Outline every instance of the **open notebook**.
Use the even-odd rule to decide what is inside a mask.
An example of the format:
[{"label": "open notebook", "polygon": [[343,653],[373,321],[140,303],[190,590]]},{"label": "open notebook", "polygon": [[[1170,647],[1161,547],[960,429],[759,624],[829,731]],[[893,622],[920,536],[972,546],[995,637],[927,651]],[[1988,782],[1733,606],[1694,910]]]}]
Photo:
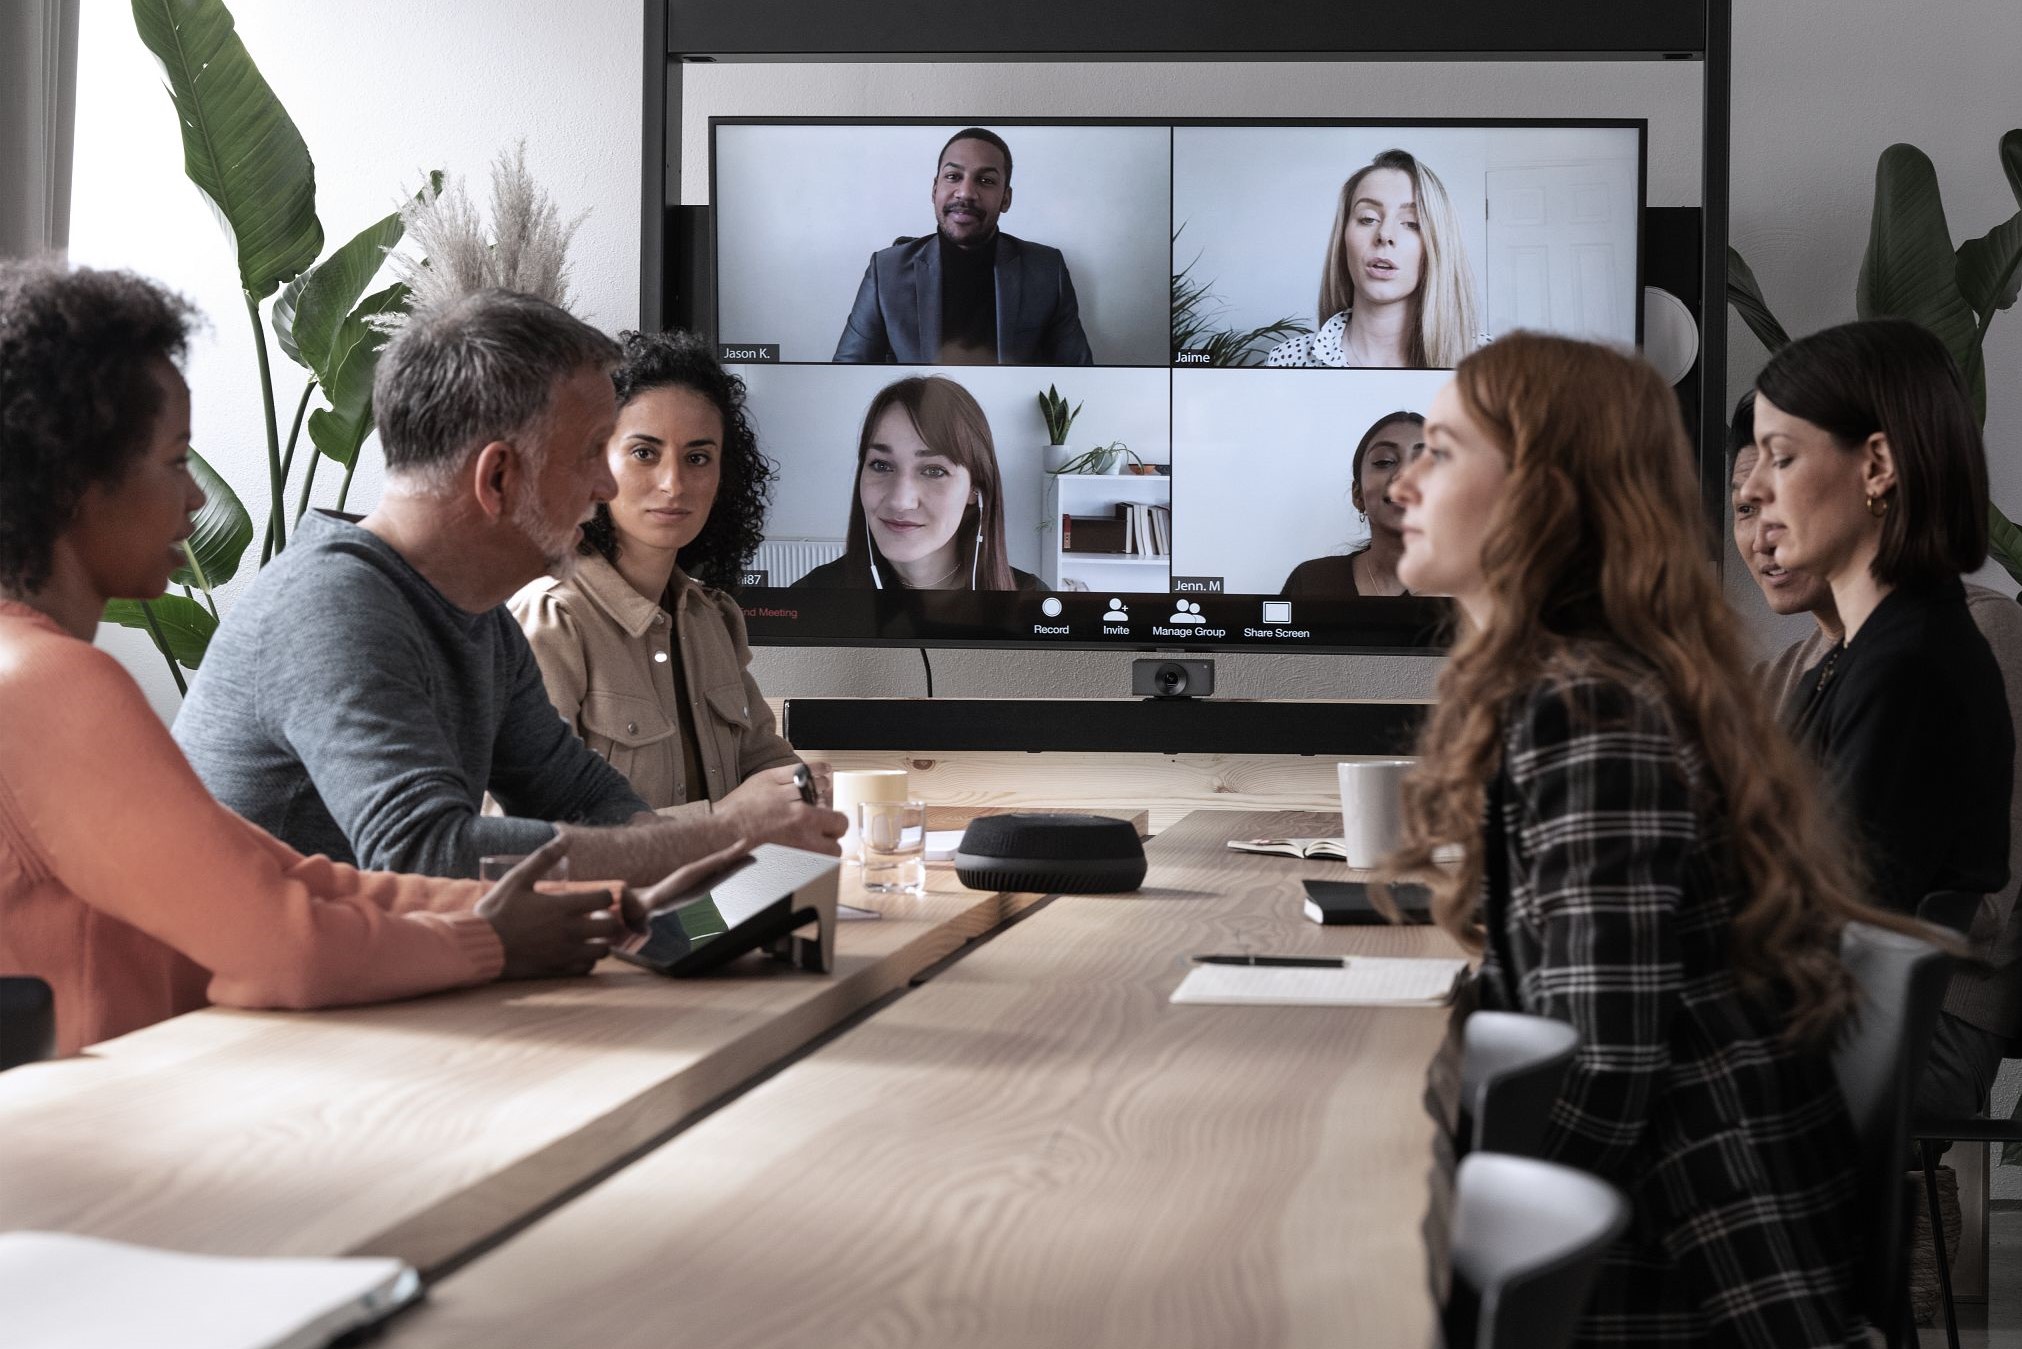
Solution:
[{"label": "open notebook", "polygon": [[1468,962],[1449,958],[1349,957],[1344,965],[1327,967],[1196,964],[1171,996],[1172,1003],[1251,1005],[1430,1006],[1448,1001]]},{"label": "open notebook", "polygon": [[1279,855],[1301,858],[1346,861],[1345,840],[1336,838],[1276,838],[1232,839],[1227,842],[1228,849],[1242,852]]},{"label": "open notebook", "polygon": [[17,1231],[0,1233],[0,1343],[15,1349],[321,1349],[339,1336],[380,1319],[420,1295],[420,1282],[413,1268],[395,1259],[242,1258],[193,1255],[68,1234]]}]

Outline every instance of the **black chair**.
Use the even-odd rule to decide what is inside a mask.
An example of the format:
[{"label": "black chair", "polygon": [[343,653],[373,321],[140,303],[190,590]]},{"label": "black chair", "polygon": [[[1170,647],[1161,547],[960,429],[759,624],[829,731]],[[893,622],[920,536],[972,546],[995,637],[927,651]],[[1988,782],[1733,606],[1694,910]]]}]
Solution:
[{"label": "black chair", "polygon": [[1857,1282],[1862,1313],[1885,1334],[1890,1349],[1915,1349],[1917,1342],[1908,1300],[1908,1252],[1912,1207],[1903,1165],[1910,1144],[1910,1110],[1919,1066],[1926,1054],[1950,972],[1951,958],[1931,942],[1864,924],[1848,924],[1842,936],[1841,956],[1860,989],[1861,1005],[1833,1053],[1833,1065],[1858,1138],[1861,1194],[1866,1208],[1864,1252]]},{"label": "black chair", "polygon": [[1615,1187],[1584,1171],[1534,1159],[1476,1152],[1463,1159],[1456,1170],[1451,1289],[1442,1317],[1446,1349],[1560,1349],[1569,1344],[1590,1296],[1604,1255],[1629,1227],[1630,1204]]},{"label": "black chair", "polygon": [[2022,1121],[1993,1119],[1984,1115],[1966,1118],[1918,1121],[1912,1132],[1920,1151],[1926,1197],[1941,1293],[1945,1328],[1949,1349],[1960,1349],[1951,1277],[1939,1214],[1939,1202],[1936,1172],[1945,1148],[1953,1142],[1980,1145],[2022,1142]]},{"label": "black chair", "polygon": [[[1953,1349],[1959,1348],[1955,1305],[1939,1207],[1936,1171],[1947,1145],[1957,1142],[1981,1146],[1996,1143],[2022,1142],[2022,1123],[1992,1119],[1983,1115],[1962,1118],[1917,1120],[1911,1129],[1921,1163],[1948,1345]],[[1969,934],[1985,897],[1976,892],[1944,891],[1927,895],[1919,906],[1919,919],[1964,936]]]},{"label": "black chair", "polygon": [[1565,1022],[1524,1014],[1486,1010],[1473,1013],[1464,1024],[1457,1145],[1467,1150],[1531,1157],[1540,1156],[1550,1111],[1581,1041],[1577,1030]]},{"label": "black chair", "polygon": [[0,976],[0,1071],[53,1056],[55,1044],[55,1023],[51,988],[44,980],[33,976]]}]

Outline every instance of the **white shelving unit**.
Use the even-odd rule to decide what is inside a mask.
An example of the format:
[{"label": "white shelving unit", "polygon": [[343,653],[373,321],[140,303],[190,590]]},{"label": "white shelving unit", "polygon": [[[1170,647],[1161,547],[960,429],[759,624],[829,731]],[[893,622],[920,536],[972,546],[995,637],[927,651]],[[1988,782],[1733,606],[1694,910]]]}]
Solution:
[{"label": "white shelving unit", "polygon": [[1064,551],[1061,546],[1061,516],[1111,517],[1118,503],[1171,506],[1171,478],[1165,475],[1047,475],[1044,493],[1042,579],[1055,590],[1111,591],[1117,593],[1164,593],[1170,589],[1170,556]]}]

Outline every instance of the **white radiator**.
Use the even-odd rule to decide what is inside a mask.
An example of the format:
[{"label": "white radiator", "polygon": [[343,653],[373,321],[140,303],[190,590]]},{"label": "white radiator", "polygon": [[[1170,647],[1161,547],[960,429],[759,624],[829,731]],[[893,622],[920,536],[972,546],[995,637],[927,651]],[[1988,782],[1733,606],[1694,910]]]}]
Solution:
[{"label": "white radiator", "polygon": [[791,584],[818,566],[841,557],[844,549],[843,541],[838,539],[768,539],[761,543],[747,570],[746,584],[783,587]]}]

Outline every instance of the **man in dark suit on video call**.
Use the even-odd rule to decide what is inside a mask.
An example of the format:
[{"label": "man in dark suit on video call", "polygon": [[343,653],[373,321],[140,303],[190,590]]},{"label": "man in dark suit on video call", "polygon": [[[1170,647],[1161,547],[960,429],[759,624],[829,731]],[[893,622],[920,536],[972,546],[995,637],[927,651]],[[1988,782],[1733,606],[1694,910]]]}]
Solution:
[{"label": "man in dark suit on video call", "polygon": [[972,127],[957,132],[940,151],[931,196],[937,227],[933,236],[902,240],[873,254],[833,360],[842,363],[1093,365],[1069,272],[1060,250],[1001,233],[997,220],[1012,206],[1012,156],[1006,141],[990,130]]}]

